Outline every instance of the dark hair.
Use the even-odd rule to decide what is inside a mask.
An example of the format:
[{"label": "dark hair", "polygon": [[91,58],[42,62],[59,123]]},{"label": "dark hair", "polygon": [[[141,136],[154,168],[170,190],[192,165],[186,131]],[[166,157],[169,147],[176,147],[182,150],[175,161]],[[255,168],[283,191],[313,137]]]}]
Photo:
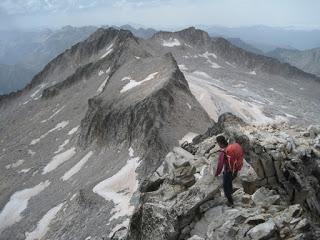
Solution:
[{"label": "dark hair", "polygon": [[219,145],[223,146],[227,146],[228,144],[228,143],[225,137],[221,135],[220,135],[216,137],[216,140]]}]

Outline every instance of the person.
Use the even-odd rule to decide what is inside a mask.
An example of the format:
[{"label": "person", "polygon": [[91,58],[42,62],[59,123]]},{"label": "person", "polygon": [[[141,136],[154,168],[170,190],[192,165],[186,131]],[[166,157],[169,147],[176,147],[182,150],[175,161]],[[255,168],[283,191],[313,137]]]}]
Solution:
[{"label": "person", "polygon": [[232,195],[233,191],[233,186],[232,182],[236,177],[238,172],[241,168],[243,163],[243,151],[241,147],[238,143],[233,144],[229,144],[224,136],[220,135],[221,136],[217,136],[216,140],[220,148],[219,153],[217,168],[214,176],[218,177],[223,169],[223,188],[225,196],[228,201],[228,206],[233,206],[234,204]]}]

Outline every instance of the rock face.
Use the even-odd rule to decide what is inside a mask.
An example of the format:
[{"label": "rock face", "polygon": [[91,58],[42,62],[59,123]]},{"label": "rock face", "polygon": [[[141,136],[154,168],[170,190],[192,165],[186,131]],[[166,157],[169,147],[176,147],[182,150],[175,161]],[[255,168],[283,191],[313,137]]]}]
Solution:
[{"label": "rock face", "polygon": [[[183,137],[188,127],[192,125],[196,132],[202,131],[204,122],[209,123],[210,119],[193,96],[188,88],[188,84],[172,56],[170,54],[159,58],[148,58],[137,63],[129,63],[120,68],[108,81],[108,87],[101,95],[89,100],[89,108],[87,113],[81,124],[81,133],[79,141],[80,145],[85,147],[95,141],[102,146],[109,142],[115,144],[129,140],[129,144],[136,145],[139,150],[146,160],[143,162],[149,164],[153,167],[159,165],[159,162],[166,152],[176,144],[177,140]],[[125,91],[121,94],[115,92],[116,88],[120,93],[125,87],[122,81],[114,81],[128,77],[134,79],[140,78],[138,76],[144,76],[141,82],[145,81],[144,88],[135,88]],[[189,111],[186,102],[193,106],[193,112]],[[151,168],[144,168],[147,173]],[[131,71],[134,64],[135,72]],[[144,69],[147,64],[149,69]]]},{"label": "rock face", "polygon": [[[297,168],[291,168],[291,176],[286,176],[287,167],[282,167],[276,171],[270,171],[263,181],[255,174],[250,180],[258,180],[258,189],[251,194],[245,193],[240,179],[235,181],[235,188],[239,190],[234,191],[235,208],[226,207],[224,196],[221,196],[220,181],[212,176],[212,168],[215,168],[215,163],[208,160],[200,161],[198,160],[211,156],[217,157],[215,150],[215,135],[207,138],[202,137],[197,143],[192,143],[193,157],[177,149],[167,155],[164,166],[160,166],[155,175],[148,180],[150,185],[157,182],[157,187],[151,188],[144,192],[140,204],[132,218],[127,239],[246,239],[316,239],[320,231],[317,227],[319,214],[316,209],[320,201],[314,194],[318,190],[316,185],[305,187],[304,199],[298,199],[296,191],[298,178],[301,184],[306,184],[313,174],[300,172]],[[265,141],[272,135],[285,146],[289,138],[285,131],[289,131],[294,136],[300,136],[301,132],[292,133],[287,126],[273,126],[271,135],[268,127],[259,128],[259,134],[255,135],[253,130],[257,127],[246,125],[236,129],[226,123],[216,134],[224,134],[231,139],[236,139],[246,134],[250,142],[245,143],[249,146],[248,155],[257,147],[257,141],[262,150],[249,160],[254,172],[268,172],[263,168],[274,165],[273,157],[266,157],[269,152],[264,149],[269,145]],[[174,165],[174,161],[179,166],[193,166],[195,170],[196,181],[193,185],[187,186],[174,180],[176,168],[167,166]],[[299,156],[298,149],[307,147],[290,138],[295,142],[295,150],[283,158],[277,158],[284,166],[290,162],[296,162],[293,156]],[[266,161],[273,162],[255,166],[255,162],[260,161],[260,156]],[[234,116],[228,114],[220,119],[238,119]],[[271,151],[281,151],[275,144]],[[184,171],[185,177],[189,177],[190,171]],[[314,166],[310,170],[316,172],[318,168]],[[283,178],[277,176],[281,171]],[[188,145],[185,149],[191,149]],[[283,151],[287,151],[285,147],[283,147]],[[313,161],[319,161],[316,157]]]}]

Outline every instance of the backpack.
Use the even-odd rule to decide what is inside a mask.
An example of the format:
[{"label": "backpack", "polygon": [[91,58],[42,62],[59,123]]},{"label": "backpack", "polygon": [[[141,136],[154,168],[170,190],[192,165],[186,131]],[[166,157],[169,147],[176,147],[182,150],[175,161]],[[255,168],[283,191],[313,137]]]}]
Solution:
[{"label": "backpack", "polygon": [[225,152],[227,157],[226,161],[227,160],[228,169],[233,173],[239,172],[241,169],[243,165],[243,155],[244,157],[243,151],[241,147],[238,143],[233,143],[235,144],[230,144],[226,147]]}]

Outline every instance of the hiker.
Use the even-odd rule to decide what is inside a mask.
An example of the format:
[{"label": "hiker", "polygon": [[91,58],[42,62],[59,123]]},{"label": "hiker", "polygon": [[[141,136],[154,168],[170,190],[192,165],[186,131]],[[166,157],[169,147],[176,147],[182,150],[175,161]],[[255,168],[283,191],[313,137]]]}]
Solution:
[{"label": "hiker", "polygon": [[220,135],[221,136],[217,136],[216,140],[221,150],[219,150],[220,154],[219,154],[217,167],[216,171],[215,176],[218,177],[224,168],[223,175],[223,187],[224,193],[228,201],[228,206],[233,206],[234,202],[232,197],[233,189],[232,181],[236,178],[237,174],[241,169],[243,164],[243,151],[241,147],[238,143],[230,144],[229,145],[225,137]]}]

